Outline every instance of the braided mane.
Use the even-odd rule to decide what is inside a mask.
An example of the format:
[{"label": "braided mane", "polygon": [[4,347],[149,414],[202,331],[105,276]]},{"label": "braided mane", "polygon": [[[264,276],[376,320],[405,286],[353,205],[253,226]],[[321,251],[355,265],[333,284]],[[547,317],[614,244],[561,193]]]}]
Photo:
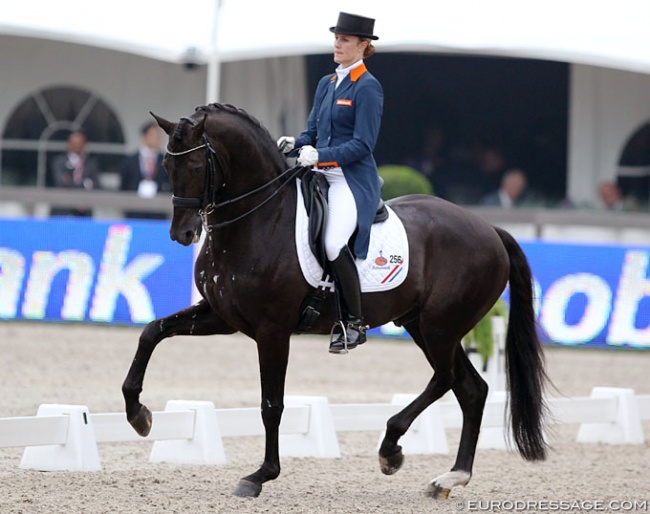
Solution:
[{"label": "braided mane", "polygon": [[208,114],[228,113],[241,118],[248,122],[257,130],[263,133],[266,138],[274,141],[268,129],[256,118],[243,109],[234,106],[230,104],[211,103],[207,105],[197,107],[194,112],[204,112]]},{"label": "braided mane", "polygon": [[263,126],[261,122],[246,111],[244,109],[238,108],[230,104],[211,103],[207,105],[197,107],[194,112],[218,113],[222,112],[231,114],[248,120],[251,124],[267,134],[269,138],[271,136],[267,129]]},{"label": "braided mane", "polygon": [[[230,104],[211,103],[211,104],[196,107],[195,113],[216,114],[229,114],[244,120],[253,130],[256,134],[256,139],[260,145],[265,147],[270,155],[277,159],[277,163],[282,169],[286,168],[286,161],[278,150],[274,139],[266,127],[256,118],[243,109],[234,106]],[[178,124],[174,133],[175,138],[178,131],[182,134],[185,121]]]},{"label": "braided mane", "polygon": [[[261,122],[246,111],[244,109],[238,108],[230,104],[211,103],[207,105],[201,106],[195,108],[195,113],[199,112],[207,114],[211,114],[228,113],[244,119],[250,123],[255,129],[264,133],[266,137],[272,140],[272,137],[269,131],[263,126]],[[175,140],[181,140],[183,137],[184,126],[189,123],[187,119],[181,119],[177,125],[171,137]]]}]

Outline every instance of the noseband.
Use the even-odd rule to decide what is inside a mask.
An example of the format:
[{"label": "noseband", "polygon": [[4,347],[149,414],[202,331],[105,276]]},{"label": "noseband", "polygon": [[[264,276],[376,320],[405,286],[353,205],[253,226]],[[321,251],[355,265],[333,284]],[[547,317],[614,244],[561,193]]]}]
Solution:
[{"label": "noseband", "polygon": [[[199,213],[206,231],[227,226],[240,220],[259,209],[274,197],[294,178],[307,169],[301,166],[295,166],[288,169],[268,182],[253,190],[231,199],[217,204],[216,197],[217,192],[214,184],[216,172],[215,159],[217,159],[217,154],[207,135],[203,133],[203,144],[180,152],[172,152],[167,145],[166,153],[174,157],[188,154],[200,149],[206,148],[206,173],[204,193],[202,197],[180,197],[172,194],[172,205],[175,207],[199,209]],[[217,209],[237,202],[261,191],[282,178],[286,179],[270,196],[248,211],[234,219],[214,224],[207,224],[207,216]],[[198,123],[192,118],[185,117],[181,118],[194,126]]]}]

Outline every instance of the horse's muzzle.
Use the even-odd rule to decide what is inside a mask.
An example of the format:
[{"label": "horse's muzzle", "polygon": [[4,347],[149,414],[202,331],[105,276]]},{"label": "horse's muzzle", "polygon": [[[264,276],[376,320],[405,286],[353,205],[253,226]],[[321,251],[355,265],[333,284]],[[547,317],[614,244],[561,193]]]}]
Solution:
[{"label": "horse's muzzle", "polygon": [[170,230],[170,238],[175,241],[184,246],[188,246],[199,241],[202,231],[202,226],[200,218],[198,217],[190,223],[182,223],[176,224],[172,219],[172,224]]}]

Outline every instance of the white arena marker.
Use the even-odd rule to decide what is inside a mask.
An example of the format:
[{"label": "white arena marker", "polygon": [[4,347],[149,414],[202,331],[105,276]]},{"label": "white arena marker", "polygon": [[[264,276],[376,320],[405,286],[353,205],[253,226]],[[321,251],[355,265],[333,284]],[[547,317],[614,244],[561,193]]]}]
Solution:
[{"label": "white arena marker", "polygon": [[[482,426],[479,437],[477,448],[484,449],[509,450],[508,437],[509,428],[506,423],[501,423],[501,426]],[[485,410],[490,409],[490,403],[498,403],[498,413],[502,421],[506,420],[505,408],[507,401],[507,391],[495,391],[489,393]],[[484,411],[484,421],[486,418]]]},{"label": "white arena marker", "polygon": [[99,457],[90,415],[87,407],[76,405],[44,404],[38,408],[37,416],[68,416],[69,420],[66,438],[64,444],[36,446],[25,447],[20,468],[42,471],[96,471],[101,469]]},{"label": "white arena marker", "polygon": [[577,442],[586,443],[631,444],[644,444],[644,435],[634,390],[629,388],[595,387],[591,393],[591,398],[616,398],[617,402],[615,420],[611,422],[599,423],[583,423],[580,427],[577,438]]},{"label": "white arena marker", "polygon": [[340,458],[340,451],[331,409],[327,398],[322,396],[285,396],[284,401],[285,407],[291,407],[308,406],[306,429],[303,433],[294,433],[290,430],[285,430],[290,433],[281,434],[284,430],[281,424],[280,447],[280,456],[285,457],[307,457],[330,458]]},{"label": "white arena marker", "polygon": [[[165,412],[180,412],[189,411],[194,412],[194,429],[191,438],[168,440],[158,440],[154,442],[150,457],[150,462],[164,462],[180,464],[222,464],[226,463],[226,457],[214,404],[208,401],[189,401],[171,400],[166,403]],[[154,427],[156,421],[154,417]]]}]

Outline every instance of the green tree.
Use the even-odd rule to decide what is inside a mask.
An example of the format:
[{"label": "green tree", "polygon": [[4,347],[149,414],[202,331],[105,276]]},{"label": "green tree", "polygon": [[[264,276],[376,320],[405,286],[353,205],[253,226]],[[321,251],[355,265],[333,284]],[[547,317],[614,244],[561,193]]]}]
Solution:
[{"label": "green tree", "polygon": [[379,166],[379,176],[383,179],[384,183],[382,190],[382,199],[386,200],[410,194],[425,194],[432,195],[434,194],[432,185],[426,177],[416,170],[407,166],[389,165]]}]

